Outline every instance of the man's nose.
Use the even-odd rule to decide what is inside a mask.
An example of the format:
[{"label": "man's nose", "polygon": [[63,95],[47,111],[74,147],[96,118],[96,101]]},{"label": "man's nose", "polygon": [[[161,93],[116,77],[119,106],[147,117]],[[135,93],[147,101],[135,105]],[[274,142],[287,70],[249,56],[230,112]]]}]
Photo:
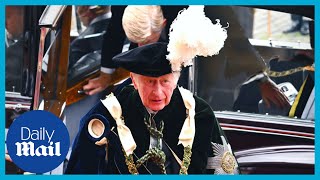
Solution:
[{"label": "man's nose", "polygon": [[153,93],[158,95],[161,94],[162,90],[162,87],[160,82],[156,82],[154,85]]}]

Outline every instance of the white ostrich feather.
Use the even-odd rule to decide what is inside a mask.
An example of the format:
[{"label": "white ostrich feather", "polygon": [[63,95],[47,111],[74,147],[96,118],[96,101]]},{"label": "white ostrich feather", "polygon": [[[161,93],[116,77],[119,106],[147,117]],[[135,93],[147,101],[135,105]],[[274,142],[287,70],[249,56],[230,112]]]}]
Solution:
[{"label": "white ostrich feather", "polygon": [[206,57],[218,54],[221,49],[224,45],[224,41],[226,40],[227,36],[227,32],[225,28],[220,24],[220,20],[216,19],[216,24],[213,24],[210,19],[205,16],[204,10],[204,6],[189,6],[189,8],[184,10],[180,11],[178,15],[170,27],[169,37],[168,52],[167,59],[170,61],[173,71],[180,71],[182,66],[192,65],[192,59],[197,56],[202,56]]}]

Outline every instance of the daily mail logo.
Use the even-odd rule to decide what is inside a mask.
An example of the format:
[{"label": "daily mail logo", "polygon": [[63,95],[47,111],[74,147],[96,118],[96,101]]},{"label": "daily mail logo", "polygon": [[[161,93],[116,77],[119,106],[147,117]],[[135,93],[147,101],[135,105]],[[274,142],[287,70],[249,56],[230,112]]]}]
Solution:
[{"label": "daily mail logo", "polygon": [[[41,128],[38,130],[31,130],[27,127],[21,127],[21,140],[25,140],[22,142],[16,142],[15,144],[17,148],[17,152],[16,155],[19,156],[61,156],[60,149],[60,142],[55,142],[53,147],[53,142],[51,141],[55,131],[54,129],[50,134],[45,128],[45,127]],[[48,142],[49,146],[42,145],[36,148],[35,147],[34,143],[32,141],[38,141],[40,140],[44,140]]]},{"label": "daily mail logo", "polygon": [[21,115],[13,122],[8,131],[6,143],[9,155],[15,164],[20,168],[27,172],[36,173],[43,173],[48,172],[56,168],[64,161],[69,149],[70,142],[69,141],[69,135],[66,127],[60,119],[51,113],[44,111],[31,111]]}]

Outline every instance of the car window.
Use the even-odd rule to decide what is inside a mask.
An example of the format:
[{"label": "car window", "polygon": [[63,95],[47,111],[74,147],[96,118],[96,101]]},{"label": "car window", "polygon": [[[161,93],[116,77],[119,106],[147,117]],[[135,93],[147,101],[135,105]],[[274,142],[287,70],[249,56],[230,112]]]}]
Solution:
[{"label": "car window", "polygon": [[24,51],[23,47],[24,45],[24,13],[25,9],[24,6],[6,6],[5,11],[5,67],[5,77],[6,105],[5,103],[6,113],[6,127],[8,128],[16,117],[22,113],[29,110],[31,102],[31,97],[25,97],[21,95],[22,86],[23,86],[22,78],[22,74]]},{"label": "car window", "polygon": [[255,39],[268,40],[273,40],[289,42],[293,42],[308,43],[310,42],[309,33],[309,21],[313,20],[298,14],[291,14],[282,12],[263,9],[253,8],[253,13],[254,18],[253,23],[253,37],[251,37]]},{"label": "car window", "polygon": [[[309,27],[313,20],[309,18],[293,14],[256,8],[233,6],[232,11],[227,8],[224,11],[226,16],[220,16],[221,24],[228,22],[227,26],[229,44],[226,45],[216,57],[197,57],[204,60],[196,61],[196,70],[195,79],[196,85],[195,92],[201,97],[208,101],[215,111],[230,111],[283,116],[306,119],[315,119],[309,114],[314,114],[313,104],[314,100],[312,92],[314,85],[314,63],[312,46],[310,42],[310,33],[313,33],[313,26]],[[248,84],[241,84],[260,70],[265,72],[277,85],[280,90],[288,97],[291,102],[291,107],[282,109],[273,104],[269,107],[262,99],[259,85],[256,81]],[[206,12],[219,12],[215,7],[207,7],[212,9]],[[256,59],[261,58],[264,60],[258,64],[258,60],[253,60],[255,55]],[[229,15],[233,13],[234,17]]]},{"label": "car window", "polygon": [[24,30],[24,6],[6,6],[6,20],[5,18],[6,26],[5,30],[6,58],[6,91],[15,92],[21,92],[22,81],[21,80],[22,68],[23,60]]}]

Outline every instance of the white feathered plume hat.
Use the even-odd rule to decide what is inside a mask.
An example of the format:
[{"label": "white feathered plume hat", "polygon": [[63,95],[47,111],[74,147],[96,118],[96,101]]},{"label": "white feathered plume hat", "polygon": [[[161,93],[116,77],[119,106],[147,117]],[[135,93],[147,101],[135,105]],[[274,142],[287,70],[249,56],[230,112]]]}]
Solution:
[{"label": "white feathered plume hat", "polygon": [[205,16],[203,4],[198,6],[190,6],[186,9],[180,11],[178,15],[171,25],[169,35],[169,43],[167,49],[168,53],[167,58],[170,62],[173,71],[180,71],[182,66],[192,65],[192,59],[197,56],[202,56],[206,57],[218,54],[222,48],[227,37],[227,33],[226,28],[221,26],[219,18],[216,20],[216,24],[213,24],[211,20]]}]

